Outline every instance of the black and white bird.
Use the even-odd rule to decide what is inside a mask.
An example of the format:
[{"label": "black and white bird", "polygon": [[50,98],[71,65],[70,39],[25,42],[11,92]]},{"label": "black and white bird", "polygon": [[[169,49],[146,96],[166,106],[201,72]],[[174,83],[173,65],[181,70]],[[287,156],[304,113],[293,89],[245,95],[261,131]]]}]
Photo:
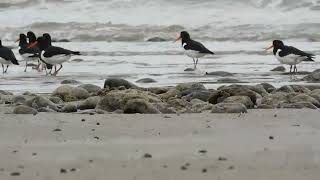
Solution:
[{"label": "black and white bird", "polygon": [[316,55],[309,53],[307,53],[296,48],[291,46],[287,46],[280,40],[274,40],[271,46],[270,46],[265,50],[269,50],[273,48],[273,53],[274,55],[280,63],[288,65],[290,65],[290,74],[292,71],[292,66],[293,68],[293,72],[297,72],[298,70],[296,66],[298,64],[302,62],[303,61],[314,61],[314,56]]},{"label": "black and white bird", "polygon": [[[34,40],[35,36],[33,33],[33,35],[28,32],[29,36],[28,38],[25,34],[20,34],[19,37],[16,42],[19,42],[19,53],[20,55],[26,63],[24,71],[25,73],[27,70],[28,62],[31,61],[37,61],[39,56],[39,51],[38,47],[28,48],[29,44],[27,41],[27,40],[30,36],[29,42],[30,40],[30,43],[36,42]],[[34,37],[32,36],[34,35]]]},{"label": "black and white bird", "polygon": [[37,45],[39,46],[40,52],[40,60],[46,63],[47,64],[54,66],[55,65],[60,65],[60,68],[53,73],[52,75],[56,76],[58,73],[63,67],[63,65],[62,64],[67,61],[74,55],[81,55],[79,51],[74,51],[68,50],[63,48],[50,45],[50,43],[49,39],[48,39],[43,36],[42,37],[38,37],[36,42],[30,45],[29,48],[31,48]]},{"label": "black and white bird", "polygon": [[[12,64],[19,65],[19,64],[12,50],[6,47],[2,46],[2,42],[0,39],[0,62],[2,66],[3,72],[3,74],[7,72],[9,65]],[[7,65],[6,70],[4,66],[4,65]]]},{"label": "black and white bird", "polygon": [[207,49],[204,45],[199,42],[192,40],[188,32],[184,31],[183,30],[180,34],[180,36],[176,39],[175,43],[176,42],[181,40],[182,46],[184,49],[187,56],[192,58],[193,59],[194,67],[194,71],[196,68],[198,63],[198,59],[206,55],[210,54],[214,54],[213,52]]}]

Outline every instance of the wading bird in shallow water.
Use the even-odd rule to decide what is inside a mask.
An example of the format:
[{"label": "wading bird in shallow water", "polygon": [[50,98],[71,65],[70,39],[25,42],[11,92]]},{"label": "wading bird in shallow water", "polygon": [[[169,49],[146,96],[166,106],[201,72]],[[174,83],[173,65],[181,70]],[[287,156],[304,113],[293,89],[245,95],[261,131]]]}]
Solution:
[{"label": "wading bird in shallow water", "polygon": [[[2,66],[3,72],[3,74],[7,72],[9,65],[12,64],[19,65],[19,64],[14,54],[11,49],[10,49],[6,47],[2,46],[2,42],[0,39],[0,62]],[[4,68],[4,64],[8,65],[7,66],[6,69]]]},{"label": "wading bird in shallow water", "polygon": [[31,48],[37,45],[39,46],[40,52],[40,60],[50,65],[60,65],[60,68],[53,73],[52,75],[56,76],[61,69],[63,68],[62,64],[70,59],[72,55],[82,55],[79,53],[81,52],[68,50],[63,48],[50,45],[50,41],[47,38],[43,37],[38,37],[37,41],[29,46],[29,48]]},{"label": "wading bird in shallow water", "polygon": [[272,44],[272,45],[265,49],[267,50],[267,51],[273,48],[273,53],[274,55],[280,63],[290,65],[290,74],[292,71],[292,66],[293,68],[293,72],[298,72],[296,65],[302,62],[303,61],[314,61],[314,57],[315,55],[308,53],[307,53],[296,48],[291,46],[286,46],[282,41],[278,40],[274,40]]},{"label": "wading bird in shallow water", "polygon": [[181,40],[182,46],[184,49],[187,56],[192,58],[193,59],[194,67],[194,71],[196,68],[198,63],[198,59],[208,54],[214,54],[214,53],[207,49],[204,45],[199,42],[192,40],[188,32],[184,31],[183,30],[180,34],[180,36],[176,39],[175,43],[176,42]]},{"label": "wading bird in shallow water", "polygon": [[[39,51],[38,47],[28,48],[29,44],[27,41],[28,38],[29,37],[24,34],[20,34],[18,40],[17,38],[16,42],[19,42],[19,53],[22,58],[26,61],[26,63],[24,71],[25,73],[27,70],[27,66],[29,61],[35,61],[39,59],[38,56]],[[31,44],[32,43],[35,42],[36,39],[34,39],[35,37],[34,33],[28,32],[28,34],[30,38],[29,40]]]}]

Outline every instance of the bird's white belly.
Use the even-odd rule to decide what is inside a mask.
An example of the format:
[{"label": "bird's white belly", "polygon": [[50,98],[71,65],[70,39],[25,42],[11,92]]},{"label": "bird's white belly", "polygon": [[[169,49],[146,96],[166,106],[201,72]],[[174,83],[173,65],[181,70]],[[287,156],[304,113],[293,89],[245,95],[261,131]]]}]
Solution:
[{"label": "bird's white belly", "polygon": [[189,57],[194,58],[200,58],[204,56],[206,55],[203,53],[199,53],[198,51],[190,50],[185,50],[185,54]]},{"label": "bird's white belly", "polygon": [[299,55],[292,54],[282,57],[279,56],[279,52],[281,51],[278,51],[275,56],[276,56],[276,57],[280,63],[290,65],[295,65],[300,63],[305,59],[307,58]]},{"label": "bird's white belly", "polygon": [[49,58],[44,57],[42,52],[41,57],[42,55],[42,60],[49,64],[53,65],[60,64],[61,64],[67,61],[71,58],[71,55],[59,55],[53,56]]},{"label": "bird's white belly", "polygon": [[11,61],[5,60],[5,59],[0,57],[0,64],[12,64]]},{"label": "bird's white belly", "polygon": [[30,57],[28,56],[32,56],[35,54],[31,54],[25,53],[27,54],[20,54],[20,56],[21,56],[23,60],[28,61],[35,61],[39,59],[38,57]]}]

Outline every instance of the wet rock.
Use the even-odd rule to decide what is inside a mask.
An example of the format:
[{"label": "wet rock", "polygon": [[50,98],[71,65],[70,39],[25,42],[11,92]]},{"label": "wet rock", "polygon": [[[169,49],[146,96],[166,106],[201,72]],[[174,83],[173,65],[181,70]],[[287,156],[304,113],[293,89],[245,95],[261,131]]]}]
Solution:
[{"label": "wet rock", "polygon": [[101,88],[99,86],[91,84],[84,84],[77,86],[86,90],[90,93],[99,93],[97,92],[101,90]]},{"label": "wet rock", "polygon": [[279,92],[290,93],[295,92],[293,88],[290,86],[286,85],[284,86],[283,86],[275,90],[274,92]]},{"label": "wet rock", "polygon": [[316,89],[312,91],[309,93],[310,96],[314,98],[320,102],[320,89]]},{"label": "wet rock", "polygon": [[268,95],[269,94],[261,84],[256,85],[252,86],[246,85],[242,86],[257,93],[262,96]]},{"label": "wet rock", "polygon": [[68,79],[66,80],[61,81],[61,84],[80,84],[82,83],[76,80],[70,79]]},{"label": "wet rock", "polygon": [[284,103],[289,103],[289,100],[290,98],[288,94],[283,92],[278,92],[274,94],[271,94],[262,98],[261,103],[262,104],[270,106],[274,108],[276,108],[279,104]]},{"label": "wet rock", "polygon": [[9,92],[10,91],[0,90],[0,95],[13,95],[13,93]]},{"label": "wet rock", "polygon": [[153,37],[146,40],[149,42],[162,42],[169,41],[167,39],[159,37]]},{"label": "wet rock", "polygon": [[309,102],[298,102],[296,103],[280,103],[277,108],[293,109],[302,109],[306,108],[313,109],[317,109],[317,107],[311,103]]},{"label": "wet rock", "polygon": [[78,58],[71,60],[74,62],[81,62],[85,60]]},{"label": "wet rock", "polygon": [[196,70],[193,68],[187,68],[183,71],[187,72],[191,72]]},{"label": "wet rock", "polygon": [[75,101],[79,99],[85,99],[89,97],[90,95],[88,91],[83,88],[79,87],[74,87],[67,85],[63,85],[59,87],[52,93],[52,96],[57,96],[61,98],[66,102]]},{"label": "wet rock", "polygon": [[228,72],[222,71],[216,71],[212,72],[206,72],[205,75],[216,76],[226,77],[227,76],[233,76],[233,74]]},{"label": "wet rock", "polygon": [[264,86],[262,87],[269,93],[273,92],[273,91],[277,89],[272,85],[268,83],[262,83],[258,85]]},{"label": "wet rock", "polygon": [[274,107],[270,105],[265,104],[261,104],[257,106],[257,109],[273,109]]},{"label": "wet rock", "polygon": [[150,88],[147,88],[144,90],[149,91],[155,94],[162,94],[168,92],[170,88],[168,87],[154,87]]},{"label": "wet rock", "polygon": [[304,81],[313,82],[320,82],[320,72],[316,70],[317,71],[315,71],[308,75],[301,79]]},{"label": "wet rock", "polygon": [[57,96],[61,98],[63,100],[65,100],[66,96],[70,96],[70,95],[72,91],[73,87],[68,85],[63,85],[54,90],[54,93],[53,91],[52,96]]},{"label": "wet rock", "polygon": [[38,96],[34,98],[28,102],[28,106],[29,105],[31,104],[31,108],[32,107],[36,109],[44,107],[47,107],[55,111],[58,111],[58,108],[56,104],[55,104],[47,98],[40,96]]},{"label": "wet rock", "polygon": [[37,111],[40,112],[57,112],[49,108],[45,107],[40,107],[42,108],[38,108]]},{"label": "wet rock", "polygon": [[216,104],[224,101],[225,98],[226,100],[226,98],[231,96],[230,93],[227,92],[222,90],[220,90],[215,92],[209,97],[208,102],[212,104]]},{"label": "wet rock", "polygon": [[25,96],[21,95],[15,95],[17,96],[13,96],[13,100],[12,100],[14,104],[19,104],[20,105],[25,104],[27,100],[26,100]]},{"label": "wet rock", "polygon": [[253,102],[251,100],[248,96],[232,96],[227,98],[222,102],[225,103],[240,103],[244,105],[248,108],[253,108],[254,106]]},{"label": "wet rock", "polygon": [[[191,112],[196,113],[201,113],[205,111],[209,111],[212,110],[212,109],[214,105],[211,104],[207,102],[190,102],[192,103],[191,108]],[[196,99],[192,100],[193,101]]]},{"label": "wet rock", "polygon": [[186,96],[185,96],[188,101],[191,101],[193,99],[199,99],[203,101],[208,101],[209,97],[211,96],[212,92],[207,90],[202,90],[200,91],[195,91],[190,93]]},{"label": "wet rock", "polygon": [[231,86],[227,86],[219,88],[220,91],[224,91],[228,93],[229,94],[231,95],[229,96],[246,96],[250,97],[251,101],[255,104],[256,104],[257,97],[257,93],[249,89],[244,86],[240,85],[229,85]]},{"label": "wet rock", "polygon": [[184,110],[186,108],[191,106],[191,104],[187,101],[183,99],[171,98],[173,99],[169,99],[167,102],[169,106],[174,108],[175,109],[181,111],[179,110]]},{"label": "wet rock", "polygon": [[169,105],[165,103],[161,103],[163,102],[159,103],[152,103],[152,105],[162,113],[165,114],[176,114],[177,111],[172,107],[169,107]]},{"label": "wet rock", "polygon": [[96,96],[92,96],[94,97],[90,97],[80,103],[78,107],[80,110],[91,109],[95,109],[96,106],[100,100],[100,97]]},{"label": "wet rock", "polygon": [[79,87],[74,87],[74,89],[73,87],[70,95],[76,97],[78,99],[85,99],[89,97],[90,95],[88,91],[83,88]]},{"label": "wet rock", "polygon": [[9,174],[11,175],[9,176],[20,176],[22,174],[19,172],[13,172]]},{"label": "wet rock", "polygon": [[182,97],[183,96],[190,94],[192,92],[197,91],[206,90],[205,86],[201,83],[181,83],[183,84],[179,84],[176,86],[176,90],[180,91],[182,93]]},{"label": "wet rock", "polygon": [[151,103],[157,103],[162,102],[159,98],[159,97],[151,93],[145,91],[141,91],[136,89],[127,89],[129,90],[125,90],[119,91],[117,90],[109,92],[106,96],[102,97],[100,101],[98,103],[96,108],[111,112],[112,112],[119,109],[123,111],[124,107],[129,100],[138,99],[144,99],[146,102]]},{"label": "wet rock", "polygon": [[237,79],[231,78],[221,78],[216,81],[219,83],[241,83],[241,81]]},{"label": "wet rock", "polygon": [[293,92],[302,93],[310,93],[311,91],[307,88],[303,86],[299,85],[290,85],[290,87],[295,91]]},{"label": "wet rock", "polygon": [[65,113],[70,113],[77,112],[77,106],[73,104],[66,104],[62,109],[61,111]]},{"label": "wet rock", "polygon": [[50,98],[49,96],[49,100],[54,103],[57,104],[63,104],[64,103],[62,99],[59,97],[55,96],[51,96]]},{"label": "wet rock", "polygon": [[269,71],[280,72],[285,72],[286,70],[287,69],[283,66],[279,66]]},{"label": "wet rock", "polygon": [[303,102],[307,102],[311,103],[316,106],[319,107],[320,107],[320,105],[319,101],[312,97],[306,94],[300,94],[290,99],[290,102],[295,103]]},{"label": "wet rock", "polygon": [[312,91],[316,89],[320,89],[320,85],[304,85],[304,87],[306,87],[308,89]]},{"label": "wet rock", "polygon": [[126,88],[127,89],[133,89],[138,88],[137,86],[133,84],[126,80],[117,78],[109,78],[107,79],[106,79],[104,84],[104,88],[109,87],[110,89],[113,88],[118,88],[122,86]]},{"label": "wet rock", "polygon": [[140,79],[135,82],[139,83],[153,83],[157,82],[157,81],[151,78],[142,78],[144,79]]},{"label": "wet rock", "polygon": [[16,106],[13,111],[14,114],[32,114],[34,115],[38,113],[39,112],[35,109],[28,106],[22,105],[18,105],[20,106]]},{"label": "wet rock", "polygon": [[221,103],[214,105],[211,112],[214,113],[247,113],[247,109],[246,106],[240,103]]},{"label": "wet rock", "polygon": [[181,98],[182,94],[179,90],[173,89],[171,89],[165,93],[159,95],[160,98],[165,101],[168,101],[168,99],[173,98]]},{"label": "wet rock", "polygon": [[159,114],[160,112],[160,111],[156,109],[153,105],[147,102],[146,100],[142,99],[131,99],[133,100],[129,100],[124,107],[124,113],[127,114],[133,114],[137,113],[144,114]]}]

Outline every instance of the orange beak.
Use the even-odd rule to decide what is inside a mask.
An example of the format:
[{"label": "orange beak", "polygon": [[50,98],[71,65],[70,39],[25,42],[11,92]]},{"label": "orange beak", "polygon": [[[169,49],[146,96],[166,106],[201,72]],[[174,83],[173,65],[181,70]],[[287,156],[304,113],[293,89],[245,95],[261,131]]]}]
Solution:
[{"label": "orange beak", "polygon": [[16,43],[20,41],[20,38],[19,38],[15,41]]},{"label": "orange beak", "polygon": [[33,42],[32,44],[28,45],[28,48],[32,48],[36,46],[38,43],[38,41]]},{"label": "orange beak", "polygon": [[174,42],[180,41],[182,39],[180,35]]},{"label": "orange beak", "polygon": [[271,45],[265,49],[267,51],[273,48],[275,46]]}]

